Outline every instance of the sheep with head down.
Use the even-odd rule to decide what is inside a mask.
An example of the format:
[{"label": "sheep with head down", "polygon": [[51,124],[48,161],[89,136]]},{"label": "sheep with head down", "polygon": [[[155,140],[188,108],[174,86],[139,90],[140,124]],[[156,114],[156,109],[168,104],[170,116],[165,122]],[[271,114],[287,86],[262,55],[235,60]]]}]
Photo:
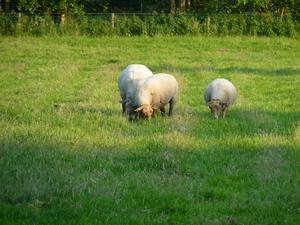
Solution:
[{"label": "sheep with head down", "polygon": [[204,94],[204,98],[207,104],[211,111],[212,115],[213,118],[217,119],[220,113],[221,115],[221,112],[224,119],[230,105],[232,105],[235,101],[237,97],[237,91],[234,85],[229,81],[225,79],[221,78],[213,80],[209,85],[208,85]]},{"label": "sheep with head down", "polygon": [[131,114],[136,114],[131,104],[132,100],[136,94],[137,86],[139,86],[140,81],[141,81],[150,76],[153,76],[153,73],[146,66],[139,64],[130,64],[122,71],[119,77],[118,82],[118,86],[120,95],[122,100],[120,102],[122,105],[122,113]]},{"label": "sheep with head down", "polygon": [[174,76],[164,73],[160,73],[153,76],[146,78],[138,87],[137,94],[135,95],[135,99],[133,104],[137,107],[134,111],[138,112],[141,117],[146,118],[150,118],[154,115],[155,111],[159,109],[164,116],[166,112],[164,107],[169,103],[169,110],[168,115],[171,116],[173,111],[174,105],[176,104],[178,93],[178,84]]}]

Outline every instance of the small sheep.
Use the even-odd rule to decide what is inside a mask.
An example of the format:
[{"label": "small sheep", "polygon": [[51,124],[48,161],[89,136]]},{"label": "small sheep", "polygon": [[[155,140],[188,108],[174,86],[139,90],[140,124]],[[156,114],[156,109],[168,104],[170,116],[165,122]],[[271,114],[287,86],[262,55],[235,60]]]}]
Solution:
[{"label": "small sheep", "polygon": [[216,79],[211,82],[207,87],[204,96],[206,103],[210,109],[212,114],[213,118],[217,119],[220,113],[222,112],[223,119],[224,118],[225,118],[227,110],[228,110],[229,106],[233,104],[236,99],[237,95],[237,91],[234,85],[229,81],[225,79],[219,78],[221,79]]},{"label": "small sheep", "polygon": [[135,100],[134,105],[139,106],[135,111],[140,113],[143,118],[150,118],[158,108],[164,116],[166,112],[164,106],[169,104],[169,116],[173,115],[172,114],[173,108],[176,103],[177,99],[178,91],[178,84],[174,76],[165,73],[161,73],[154,76],[149,77],[144,80],[139,87]]},{"label": "small sheep", "polygon": [[138,84],[134,81],[137,81],[142,80],[150,76],[153,76],[153,74],[146,66],[139,64],[130,64],[122,71],[119,77],[118,82],[118,86],[120,95],[122,100],[119,102],[122,103],[122,113],[124,114],[126,111],[126,102],[130,99],[132,99],[135,93],[134,93],[136,89],[134,86]]}]

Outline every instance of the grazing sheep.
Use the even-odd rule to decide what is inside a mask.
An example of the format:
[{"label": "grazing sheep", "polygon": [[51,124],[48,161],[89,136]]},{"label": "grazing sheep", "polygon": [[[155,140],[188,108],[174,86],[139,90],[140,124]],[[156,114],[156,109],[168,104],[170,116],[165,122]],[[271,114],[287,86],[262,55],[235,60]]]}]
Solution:
[{"label": "grazing sheep", "polygon": [[134,120],[138,118],[139,114],[136,110],[137,106],[135,103],[135,100],[139,90],[143,84],[145,80],[134,80],[129,83],[127,91],[127,96],[125,102],[125,113],[128,117],[129,120]]},{"label": "grazing sheep", "polygon": [[122,113],[124,114],[126,111],[126,104],[130,98],[131,99],[132,99],[135,93],[136,88],[134,87],[139,82],[135,82],[141,80],[142,80],[150,76],[153,76],[153,74],[146,66],[139,64],[130,64],[122,71],[119,77],[118,82],[118,86],[120,95],[122,100],[119,102],[122,103]]},{"label": "grazing sheep", "polygon": [[204,96],[206,103],[210,109],[212,114],[213,118],[217,119],[220,113],[222,112],[223,116],[223,118],[225,118],[227,110],[228,110],[229,106],[233,104],[236,99],[237,95],[237,91],[234,85],[229,81],[225,79],[219,78],[221,79],[216,79],[211,82],[207,87]]},{"label": "grazing sheep", "polygon": [[169,104],[169,116],[173,115],[172,114],[173,108],[175,104],[177,99],[178,89],[178,84],[174,76],[165,73],[161,73],[147,78],[140,84],[137,94],[135,97],[134,105],[139,107],[135,111],[139,113],[143,118],[149,118],[154,114],[157,109],[161,109],[160,110],[163,116],[165,113],[165,105]]}]

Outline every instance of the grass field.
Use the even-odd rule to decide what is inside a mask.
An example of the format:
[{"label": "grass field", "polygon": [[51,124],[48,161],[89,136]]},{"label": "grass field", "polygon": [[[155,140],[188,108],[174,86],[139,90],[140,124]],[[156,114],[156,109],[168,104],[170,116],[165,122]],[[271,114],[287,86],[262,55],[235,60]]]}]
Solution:
[{"label": "grass field", "polygon": [[[294,225],[300,222],[300,40],[279,38],[228,37],[220,38],[198,37],[114,38],[56,37],[24,38],[0,37],[0,224],[183,224],[206,224],[210,225],[229,224]],[[148,121],[128,122],[121,114],[117,82],[120,71],[132,62],[146,64],[154,73],[163,72],[174,74],[180,84],[180,97],[172,118],[158,117]],[[239,94],[236,104],[230,109],[226,119],[212,120],[203,98],[203,92],[210,81],[219,77],[227,78],[235,84]]]}]

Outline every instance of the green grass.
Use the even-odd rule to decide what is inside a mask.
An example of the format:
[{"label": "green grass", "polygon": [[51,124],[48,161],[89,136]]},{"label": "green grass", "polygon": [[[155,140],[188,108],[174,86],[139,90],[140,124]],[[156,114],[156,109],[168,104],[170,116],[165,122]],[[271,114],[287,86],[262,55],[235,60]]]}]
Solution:
[{"label": "green grass", "polygon": [[[299,224],[300,215],[300,42],[294,39],[278,38],[227,37],[221,38],[189,37],[126,38],[46,37],[26,37],[20,38],[0,37],[0,224],[206,224],[210,225],[227,224]],[[121,114],[117,82],[120,71],[131,63],[143,63],[156,73],[165,72],[173,74],[178,80],[180,87],[180,97],[172,118],[158,117],[149,121],[128,122]],[[239,95],[236,103],[230,110],[226,119],[212,120],[202,97],[207,83],[218,77],[230,79],[237,87]]]}]

